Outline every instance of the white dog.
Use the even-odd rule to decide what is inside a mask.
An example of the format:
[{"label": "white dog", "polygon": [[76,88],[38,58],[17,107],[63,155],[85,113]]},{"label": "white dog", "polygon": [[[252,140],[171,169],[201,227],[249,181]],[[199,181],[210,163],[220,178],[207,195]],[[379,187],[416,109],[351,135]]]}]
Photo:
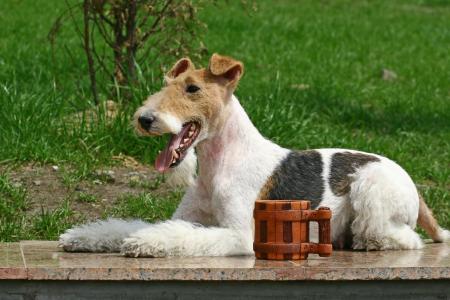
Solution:
[{"label": "white dog", "polygon": [[[137,221],[109,220],[96,222],[70,229],[60,237],[60,244],[67,251],[120,252],[128,256],[162,257],[167,256],[207,256],[252,255],[253,223],[252,213],[255,199],[306,199],[311,201],[312,207],[327,206],[332,210],[332,240],[335,247],[350,247],[354,249],[380,250],[389,249],[419,249],[424,245],[414,229],[417,221],[435,241],[441,242],[450,238],[450,232],[440,228],[424,201],[420,197],[409,175],[396,163],[382,156],[357,151],[338,149],[328,149],[297,151],[285,149],[264,138],[254,126],[233,93],[243,73],[243,64],[231,58],[214,54],[207,69],[195,69],[191,61],[186,58],[179,60],[165,78],[166,86],[159,92],[149,97],[135,115],[136,128],[143,135],[154,135],[171,134],[170,142],[156,159],[155,168],[162,173],[173,168],[176,176],[191,184],[171,220],[154,224]],[[197,159],[193,149],[197,152],[199,166],[197,175]]]}]

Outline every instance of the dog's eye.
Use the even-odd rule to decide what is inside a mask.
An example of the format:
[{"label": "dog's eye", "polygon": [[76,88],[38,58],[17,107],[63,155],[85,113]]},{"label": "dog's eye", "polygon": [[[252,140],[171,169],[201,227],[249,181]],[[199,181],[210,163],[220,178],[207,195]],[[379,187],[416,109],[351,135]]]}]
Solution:
[{"label": "dog's eye", "polygon": [[186,88],[186,92],[190,93],[194,93],[200,90],[201,89],[197,86],[192,84],[188,85]]}]

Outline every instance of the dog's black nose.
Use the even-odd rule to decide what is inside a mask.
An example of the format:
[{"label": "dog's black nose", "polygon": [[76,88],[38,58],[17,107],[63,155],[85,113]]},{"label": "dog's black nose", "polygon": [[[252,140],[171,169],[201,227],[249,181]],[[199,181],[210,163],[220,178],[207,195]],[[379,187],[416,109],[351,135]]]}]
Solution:
[{"label": "dog's black nose", "polygon": [[151,126],[155,119],[153,116],[145,115],[143,115],[139,117],[138,120],[139,123],[143,129],[148,130],[152,127]]}]

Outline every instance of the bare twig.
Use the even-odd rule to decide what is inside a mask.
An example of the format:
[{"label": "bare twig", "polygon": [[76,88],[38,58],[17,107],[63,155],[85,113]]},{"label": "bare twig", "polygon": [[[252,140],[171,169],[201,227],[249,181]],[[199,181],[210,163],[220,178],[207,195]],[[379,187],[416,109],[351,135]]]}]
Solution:
[{"label": "bare twig", "polygon": [[111,48],[114,47],[114,43],[112,39],[109,36],[108,31],[105,27],[103,23],[99,21],[95,14],[94,13],[93,19],[95,23],[96,27],[99,31],[104,40]]},{"label": "bare twig", "polygon": [[90,12],[90,0],[84,0],[83,5],[84,25],[83,40],[84,42],[83,47],[86,55],[88,66],[89,75],[91,86],[91,91],[94,102],[97,106],[99,103],[97,88],[96,76],[95,69],[94,60],[92,56],[92,53],[90,45],[90,22],[89,18]]},{"label": "bare twig", "polygon": [[[80,29],[73,13],[73,9],[68,9],[67,12],[68,12],[71,19],[73,23],[75,30],[79,36],[82,36],[83,34],[81,29]],[[69,7],[70,7],[70,3],[69,5],[68,0],[65,0],[66,5]],[[76,7],[75,5],[74,8]]]},{"label": "bare twig", "polygon": [[137,49],[136,40],[136,23],[137,5],[136,0],[128,0],[128,14],[126,24],[126,29],[127,31],[125,39],[126,41],[126,51],[127,51],[126,55],[128,72],[129,80],[134,81],[136,77],[135,70],[135,54]]},{"label": "bare twig", "polygon": [[145,42],[150,36],[154,31],[156,27],[159,23],[163,17],[165,12],[169,6],[172,2],[172,0],[167,0],[166,3],[162,9],[153,23],[150,29],[143,35],[141,39],[141,43],[145,43]]},{"label": "bare twig", "polygon": [[111,73],[106,65],[104,61],[105,59],[105,53],[103,53],[102,57],[99,56],[97,52],[96,47],[94,35],[94,28],[93,30],[92,28],[90,37],[91,41],[91,49],[96,59],[96,60],[103,71],[106,74],[112,79],[111,75],[110,75]]},{"label": "bare twig", "polygon": [[112,27],[114,26],[114,23],[102,13],[98,13],[98,14],[102,20],[106,22],[106,23]]}]

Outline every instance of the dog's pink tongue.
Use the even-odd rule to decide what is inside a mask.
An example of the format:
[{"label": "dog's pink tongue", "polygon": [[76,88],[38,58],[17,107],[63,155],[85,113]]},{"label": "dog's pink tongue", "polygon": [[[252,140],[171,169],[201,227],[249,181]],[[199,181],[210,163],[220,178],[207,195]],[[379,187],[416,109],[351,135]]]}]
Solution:
[{"label": "dog's pink tongue", "polygon": [[170,166],[174,156],[173,155],[173,150],[171,146],[171,145],[170,141],[169,143],[166,147],[157,157],[155,163],[155,169],[159,172],[165,172]]},{"label": "dog's pink tongue", "polygon": [[174,152],[179,146],[183,137],[185,134],[188,129],[189,131],[189,126],[186,126],[182,128],[182,130],[177,135],[173,134],[171,137],[169,142],[166,147],[157,157],[155,163],[155,169],[159,172],[164,172],[168,170],[173,160],[174,156]]}]

